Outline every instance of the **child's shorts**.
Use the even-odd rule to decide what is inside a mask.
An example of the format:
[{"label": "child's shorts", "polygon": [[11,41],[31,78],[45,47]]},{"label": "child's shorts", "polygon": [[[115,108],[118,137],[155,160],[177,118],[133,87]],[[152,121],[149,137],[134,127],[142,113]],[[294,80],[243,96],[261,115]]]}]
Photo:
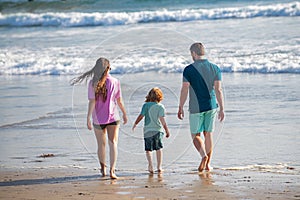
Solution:
[{"label": "child's shorts", "polygon": [[145,151],[149,151],[158,150],[162,148],[163,148],[162,140],[164,133],[160,132],[147,132],[148,133],[144,134],[145,150]]}]

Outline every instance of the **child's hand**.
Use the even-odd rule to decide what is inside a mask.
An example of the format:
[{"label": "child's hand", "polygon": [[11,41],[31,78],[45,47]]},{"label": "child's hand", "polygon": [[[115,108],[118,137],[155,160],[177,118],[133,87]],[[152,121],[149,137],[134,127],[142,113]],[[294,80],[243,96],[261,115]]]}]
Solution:
[{"label": "child's hand", "polygon": [[134,124],[132,128],[132,131],[134,131],[134,129],[135,129],[137,124]]},{"label": "child's hand", "polygon": [[168,130],[166,133],[166,138],[169,138],[170,136],[170,134]]}]

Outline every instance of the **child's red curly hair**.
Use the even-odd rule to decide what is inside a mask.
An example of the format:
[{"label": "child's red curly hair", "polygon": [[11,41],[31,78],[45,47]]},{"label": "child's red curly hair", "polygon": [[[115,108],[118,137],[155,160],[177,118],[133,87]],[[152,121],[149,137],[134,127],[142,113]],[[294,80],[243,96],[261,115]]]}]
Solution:
[{"label": "child's red curly hair", "polygon": [[158,103],[163,100],[163,94],[161,90],[159,89],[161,88],[155,87],[151,89],[146,97],[146,98],[145,102],[158,102]]}]

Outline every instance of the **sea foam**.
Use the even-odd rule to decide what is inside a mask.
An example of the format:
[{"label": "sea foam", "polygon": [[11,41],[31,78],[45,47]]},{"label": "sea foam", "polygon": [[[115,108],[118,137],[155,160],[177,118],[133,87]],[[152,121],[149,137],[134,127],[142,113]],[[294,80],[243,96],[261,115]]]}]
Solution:
[{"label": "sea foam", "polygon": [[173,10],[161,9],[153,11],[123,12],[94,12],[90,13],[74,12],[58,12],[36,13],[20,13],[6,14],[0,13],[0,26],[20,27],[35,26],[60,26],[67,27],[90,26],[103,26],[122,25],[144,23],[169,22],[173,21],[176,22],[188,21],[207,20],[232,19],[241,18],[270,17],[280,17],[278,16],[287,17],[300,16],[300,2],[296,1],[297,2],[279,4],[263,5],[240,7],[219,8],[205,9],[191,9]]}]

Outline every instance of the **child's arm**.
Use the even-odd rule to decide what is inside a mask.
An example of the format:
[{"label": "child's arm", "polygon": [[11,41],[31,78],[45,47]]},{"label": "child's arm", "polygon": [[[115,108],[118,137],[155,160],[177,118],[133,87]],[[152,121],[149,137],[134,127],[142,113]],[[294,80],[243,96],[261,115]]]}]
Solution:
[{"label": "child's arm", "polygon": [[167,139],[170,135],[169,130],[168,128],[164,117],[161,117],[159,118],[161,123],[162,124],[164,129],[166,133],[166,135]]},{"label": "child's arm", "polygon": [[140,114],[137,118],[132,128],[132,130],[134,130],[137,124],[142,120],[144,116]]}]

